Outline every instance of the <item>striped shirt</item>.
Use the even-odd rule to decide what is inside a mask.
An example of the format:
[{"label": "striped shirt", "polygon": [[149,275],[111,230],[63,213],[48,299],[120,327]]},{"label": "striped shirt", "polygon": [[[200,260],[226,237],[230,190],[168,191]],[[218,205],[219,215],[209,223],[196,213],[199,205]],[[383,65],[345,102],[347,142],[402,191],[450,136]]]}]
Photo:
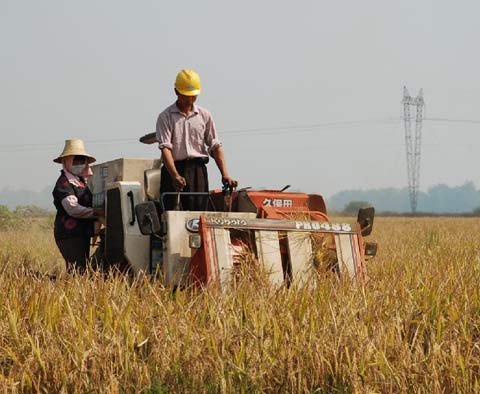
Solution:
[{"label": "striped shirt", "polygon": [[159,149],[167,148],[171,150],[174,161],[196,158],[207,157],[212,150],[221,145],[218,136],[214,122],[210,112],[198,106],[194,105],[193,110],[188,116],[182,113],[175,104],[166,108],[158,117],[156,128],[156,136],[159,143]]}]

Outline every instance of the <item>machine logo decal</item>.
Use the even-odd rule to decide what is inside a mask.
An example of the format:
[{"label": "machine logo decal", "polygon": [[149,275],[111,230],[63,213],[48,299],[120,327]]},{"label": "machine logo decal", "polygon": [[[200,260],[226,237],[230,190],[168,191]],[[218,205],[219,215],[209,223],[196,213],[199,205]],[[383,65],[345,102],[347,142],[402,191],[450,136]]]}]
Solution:
[{"label": "machine logo decal", "polygon": [[241,228],[246,228],[254,230],[273,230],[318,232],[341,233],[355,233],[354,226],[348,223],[334,223],[314,221],[295,221],[264,219],[244,219],[232,218],[210,217],[206,217],[206,227]]},{"label": "machine logo decal", "polygon": [[322,229],[327,231],[342,232],[348,232],[352,231],[351,225],[347,223],[340,224],[336,223],[321,222],[317,222],[311,221],[313,222],[303,221],[298,221],[295,223],[296,229],[311,230],[320,230]]},{"label": "machine logo decal", "polygon": [[244,219],[228,218],[220,218],[212,217],[208,219],[211,222],[218,225],[235,226],[247,226],[248,222]]},{"label": "machine logo decal", "polygon": [[289,199],[279,199],[265,198],[263,201],[263,206],[273,207],[277,207],[278,208],[283,207],[288,208],[293,207],[293,200]]},{"label": "machine logo decal", "polygon": [[198,232],[199,228],[199,221],[201,221],[197,218],[192,218],[194,219],[189,219],[186,223],[186,229],[191,232]]}]

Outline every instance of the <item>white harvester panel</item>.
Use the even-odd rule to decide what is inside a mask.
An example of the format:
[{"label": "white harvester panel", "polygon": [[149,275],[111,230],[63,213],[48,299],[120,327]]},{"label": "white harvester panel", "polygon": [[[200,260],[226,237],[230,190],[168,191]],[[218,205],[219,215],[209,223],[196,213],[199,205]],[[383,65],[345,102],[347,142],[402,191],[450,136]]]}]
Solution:
[{"label": "white harvester panel", "polygon": [[[226,254],[238,254],[234,246],[228,245],[224,234],[228,234],[229,229],[245,230],[254,232],[258,261],[270,275],[271,283],[278,285],[295,283],[303,287],[316,272],[316,255],[325,253],[329,267],[344,277],[364,279],[364,259],[360,245],[359,234],[349,223],[339,224],[315,221],[295,221],[266,219],[226,220],[220,221],[209,216],[205,217],[207,253],[206,257],[210,275],[209,282],[226,281],[220,277],[220,255],[227,266],[231,266],[230,260]],[[319,240],[314,235],[325,234],[335,240],[335,246],[320,244],[314,247],[313,239]],[[336,257],[330,256],[332,251],[336,251]],[[316,247],[322,247],[317,252]],[[338,269],[333,265],[338,264]],[[284,254],[288,251],[288,257]]]},{"label": "white harvester panel", "polygon": [[279,233],[276,231],[267,231],[264,230],[260,231],[255,231],[256,244],[258,253],[258,258],[260,263],[268,274],[272,283],[281,285],[284,281],[284,276],[281,257],[279,239]]},{"label": "white harvester panel", "polygon": [[287,234],[289,245],[289,254],[291,265],[292,279],[302,285],[308,278],[311,275],[313,267],[313,255],[311,238],[309,233],[295,232],[288,232]]},{"label": "white harvester panel", "polygon": [[361,253],[358,240],[358,236],[355,234],[335,234],[335,241],[337,253],[338,262],[341,276],[346,276],[352,278],[356,278],[359,272],[358,264],[362,261]]},{"label": "white harvester panel", "polygon": [[[163,239],[164,250],[163,271],[166,284],[170,286],[185,286],[188,282],[188,277],[190,266],[190,260],[192,256],[192,252],[189,245],[189,236],[197,233],[187,230],[187,223],[192,220],[198,220],[201,214],[206,214],[210,217],[252,219],[256,217],[256,213],[218,212],[190,211],[167,211],[162,214],[163,227],[166,228],[166,234]],[[219,233],[218,236],[222,238],[222,243],[226,246],[230,247],[230,242],[227,236]],[[226,269],[230,262],[221,257],[224,276],[226,275],[227,269]]]},{"label": "white harvester panel", "polygon": [[97,164],[91,166],[93,173],[93,177],[89,178],[88,183],[93,195],[93,207],[99,207],[103,206],[106,191],[109,187],[108,185],[115,182],[139,182],[142,187],[142,199],[144,196],[144,186],[145,172],[153,169],[160,168],[160,160],[144,159],[121,158],[114,160]]},{"label": "white harvester panel", "polygon": [[137,273],[148,270],[150,254],[150,237],[141,234],[135,215],[134,206],[143,202],[143,186],[138,182],[114,182],[107,184],[106,195],[106,227],[107,227],[105,244],[106,252],[106,257],[109,264],[127,264]]},{"label": "white harvester panel", "polygon": [[229,230],[221,229],[214,229],[214,236],[218,245],[216,250],[217,254],[216,259],[218,263],[217,267],[220,283],[221,288],[228,286],[229,282],[231,282],[233,270],[233,259],[232,252],[233,248],[232,244]]}]

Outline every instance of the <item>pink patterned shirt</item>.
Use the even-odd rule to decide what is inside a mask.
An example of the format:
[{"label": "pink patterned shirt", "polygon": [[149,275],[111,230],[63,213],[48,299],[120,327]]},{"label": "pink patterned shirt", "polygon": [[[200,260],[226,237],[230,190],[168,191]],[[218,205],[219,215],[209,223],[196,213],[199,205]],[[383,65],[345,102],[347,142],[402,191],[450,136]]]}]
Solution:
[{"label": "pink patterned shirt", "polygon": [[174,103],[163,111],[158,118],[156,126],[156,136],[159,143],[159,149],[166,148],[171,150],[174,161],[203,157],[207,157],[212,150],[221,145],[212,116],[207,110],[195,105],[193,107],[193,111],[187,116],[182,113]]},{"label": "pink patterned shirt", "polygon": [[[88,218],[93,216],[93,208],[80,205],[76,196],[72,194],[67,196],[62,199],[61,203],[67,214],[75,218]],[[64,173],[69,183],[77,187],[85,187],[85,183],[81,181],[79,177],[69,172],[68,170],[64,169]]]}]

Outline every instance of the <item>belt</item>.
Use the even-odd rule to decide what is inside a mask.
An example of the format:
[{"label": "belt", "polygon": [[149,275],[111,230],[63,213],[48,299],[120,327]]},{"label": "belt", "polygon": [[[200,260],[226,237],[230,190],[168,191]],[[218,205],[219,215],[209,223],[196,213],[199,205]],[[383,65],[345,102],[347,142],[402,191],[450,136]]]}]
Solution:
[{"label": "belt", "polygon": [[175,165],[180,164],[180,165],[192,163],[190,164],[206,164],[209,162],[209,158],[207,157],[197,157],[195,158],[186,158],[188,159],[174,161]]}]

